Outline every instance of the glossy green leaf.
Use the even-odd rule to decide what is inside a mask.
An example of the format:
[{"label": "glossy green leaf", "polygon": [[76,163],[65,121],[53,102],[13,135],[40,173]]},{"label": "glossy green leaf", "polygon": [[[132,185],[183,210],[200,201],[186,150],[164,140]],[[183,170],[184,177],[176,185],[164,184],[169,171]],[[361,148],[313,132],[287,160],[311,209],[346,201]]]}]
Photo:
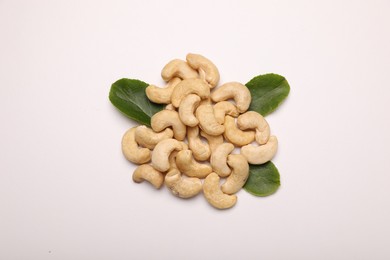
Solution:
[{"label": "glossy green leaf", "polygon": [[128,79],[124,78],[119,80],[112,84],[109,95],[109,98],[113,105],[130,118],[140,123],[145,125],[150,126],[150,120],[153,115],[161,110],[165,107],[162,105],[153,103],[148,99],[146,95],[145,90],[148,84],[139,80],[133,79]]},{"label": "glossy green leaf", "polygon": [[262,197],[270,195],[276,192],[280,184],[280,176],[278,170],[273,163],[270,161],[266,163],[261,165],[251,165],[250,163],[249,175],[248,179],[245,185],[244,184],[244,189],[248,192],[256,196],[260,196]]},{"label": "glossy green leaf", "polygon": [[290,87],[287,81],[284,77],[277,74],[263,74],[255,77],[249,81],[246,85],[251,93],[252,99],[251,104],[249,109],[257,112],[264,116],[268,115],[276,109],[288,95],[290,90]]}]

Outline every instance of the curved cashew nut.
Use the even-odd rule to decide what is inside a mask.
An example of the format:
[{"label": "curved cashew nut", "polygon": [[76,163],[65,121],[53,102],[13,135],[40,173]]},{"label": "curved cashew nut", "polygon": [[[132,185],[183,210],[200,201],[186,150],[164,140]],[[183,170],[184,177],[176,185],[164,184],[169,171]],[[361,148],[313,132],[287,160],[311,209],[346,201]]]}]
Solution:
[{"label": "curved cashew nut", "polygon": [[224,142],[223,136],[221,135],[217,136],[213,136],[208,134],[201,130],[200,135],[206,139],[208,143],[211,150],[211,154],[213,153],[218,146]]},{"label": "curved cashew nut", "polygon": [[149,149],[154,149],[155,146],[161,141],[165,139],[168,139],[173,137],[173,132],[170,128],[166,128],[164,131],[157,133],[152,130],[144,125],[143,125],[136,127],[135,134],[135,141],[140,145]]},{"label": "curved cashew nut", "polygon": [[243,146],[241,149],[241,154],[247,159],[250,164],[261,164],[265,163],[273,158],[276,153],[278,145],[278,141],[276,137],[277,136],[270,136],[270,137],[267,143],[263,145],[258,146],[250,145]]},{"label": "curved cashew nut", "polygon": [[180,141],[184,140],[186,133],[186,127],[180,120],[178,112],[170,110],[162,110],[153,115],[151,119],[151,125],[152,129],[156,132],[160,132],[166,128],[171,126],[173,130],[174,138]]},{"label": "curved cashew nut", "polygon": [[145,148],[139,148],[137,143],[135,139],[135,135],[136,127],[133,127],[128,130],[123,136],[121,146],[122,144],[122,151],[126,159],[130,161],[131,162],[138,164],[143,164],[149,161],[151,157],[151,152],[149,149]]},{"label": "curved cashew nut", "polygon": [[171,95],[175,87],[181,80],[181,79],[176,77],[171,79],[168,83],[165,88],[161,88],[153,85],[149,85],[145,90],[145,92],[149,100],[155,103],[162,104],[169,104],[171,99]]},{"label": "curved cashew nut", "polygon": [[199,178],[183,178],[181,177],[181,173],[176,169],[172,169],[166,174],[165,179],[165,185],[170,189],[173,194],[181,198],[189,198],[194,196],[198,194],[202,189],[202,184]]},{"label": "curved cashew nut", "polygon": [[174,88],[174,89],[171,96],[171,102],[174,107],[179,107],[181,100],[186,96],[190,94],[196,94],[202,99],[207,99],[210,95],[210,90],[207,84],[207,83],[200,79],[186,79],[182,81]]},{"label": "curved cashew nut", "polygon": [[269,125],[265,119],[262,115],[254,111],[249,111],[239,116],[237,120],[237,125],[241,130],[252,129],[256,129],[256,133],[255,137],[257,142],[260,144],[265,144],[268,142],[270,135],[270,129]]},{"label": "curved cashew nut", "polygon": [[230,82],[222,85],[211,94],[211,99],[215,102],[217,102],[227,100],[233,98],[236,104],[238,111],[238,112],[242,113],[246,111],[249,107],[251,102],[251,94],[248,88],[244,85],[240,83],[236,82]]},{"label": "curved cashew nut", "polygon": [[225,119],[225,115],[229,115],[235,117],[236,117],[240,114],[239,113],[236,106],[230,102],[226,101],[220,101],[214,105],[214,111],[215,117],[218,123],[223,124]]},{"label": "curved cashew nut", "polygon": [[194,114],[195,110],[198,106],[201,99],[200,97],[194,94],[189,94],[188,96],[184,97],[180,103],[179,110],[179,115],[182,122],[186,125],[192,127],[196,126],[199,122],[197,118],[196,118]]},{"label": "curved cashew nut", "polygon": [[215,136],[220,135],[225,131],[225,127],[217,122],[214,114],[214,110],[212,106],[212,105],[205,104],[199,106],[196,111],[196,116],[198,119],[200,128],[205,132],[210,135],[214,135]]},{"label": "curved cashew nut", "polygon": [[234,155],[229,155],[227,161],[228,165],[232,168],[232,172],[225,182],[221,187],[221,189],[224,193],[229,194],[233,194],[237,192],[243,187],[247,180],[249,175],[249,165],[246,159],[243,155],[237,154],[232,154]]},{"label": "curved cashew nut", "polygon": [[178,77],[182,79],[197,78],[198,78],[198,73],[188,65],[188,63],[183,60],[178,59],[174,59],[164,66],[161,73],[162,78],[166,81],[168,81],[175,77]]},{"label": "curved cashew nut", "polygon": [[192,151],[188,150],[183,150],[178,152],[176,156],[176,164],[179,171],[190,177],[204,178],[213,171],[210,165],[204,164],[203,164],[196,162],[192,155]]},{"label": "curved cashew nut", "polygon": [[237,146],[243,146],[248,144],[255,140],[255,132],[253,131],[243,131],[237,128],[234,117],[229,116],[225,116],[225,124],[224,122],[225,130],[224,135],[227,140]]},{"label": "curved cashew nut", "polygon": [[187,132],[188,145],[190,149],[191,149],[196,160],[203,161],[207,160],[210,156],[211,152],[210,148],[208,144],[203,142],[202,141],[199,137],[199,129],[196,125],[196,127],[188,127]]},{"label": "curved cashew nut", "polygon": [[137,167],[132,176],[134,182],[139,183],[143,182],[145,180],[152,184],[155,188],[159,189],[162,185],[164,181],[164,175],[160,172],[154,169],[151,165],[145,164],[144,164]]},{"label": "curved cashew nut", "polygon": [[234,145],[230,143],[221,143],[215,150],[212,154],[210,158],[210,163],[214,172],[218,174],[221,177],[226,177],[230,175],[231,174],[231,170],[227,164],[227,158],[230,153],[234,150]]},{"label": "curved cashew nut", "polygon": [[170,166],[169,157],[171,153],[175,150],[179,151],[184,149],[188,146],[181,142],[174,139],[165,139],[160,142],[156,145],[154,150],[152,154],[152,164],[155,169],[161,172],[165,172],[165,171],[169,170]]},{"label": "curved cashew nut", "polygon": [[206,200],[214,207],[220,209],[225,209],[233,207],[236,203],[237,199],[237,195],[232,195],[224,194],[221,189],[219,185],[220,178],[217,174],[213,172],[208,175],[205,180],[203,184],[203,190]]},{"label": "curved cashew nut", "polygon": [[197,54],[193,54],[189,53],[186,57],[186,59],[188,63],[192,68],[197,70],[201,73],[203,74],[204,73],[205,80],[210,84],[210,88],[212,88],[216,86],[220,78],[220,75],[218,70],[216,66],[208,59],[201,55]]}]

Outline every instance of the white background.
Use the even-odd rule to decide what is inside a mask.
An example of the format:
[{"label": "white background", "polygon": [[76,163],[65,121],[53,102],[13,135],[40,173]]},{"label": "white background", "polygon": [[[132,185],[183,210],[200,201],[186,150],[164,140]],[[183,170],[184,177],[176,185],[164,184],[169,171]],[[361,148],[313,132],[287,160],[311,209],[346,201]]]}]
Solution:
[{"label": "white background", "polygon": [[[390,157],[390,84],[390,1],[204,1],[0,1],[0,259],[390,259]],[[202,195],[188,201],[171,196],[167,189],[155,190],[146,183],[137,185],[130,180],[133,167],[121,154],[120,141],[123,133],[134,124],[115,109],[108,100],[109,85],[121,77],[137,78],[147,82],[162,85],[160,70],[172,58],[184,58],[188,52],[200,53],[211,59],[220,68],[221,82],[238,81],[245,83],[256,75],[272,72],[285,76],[291,85],[291,94],[278,111],[267,117],[273,133],[278,136],[280,147],[274,162],[280,171],[282,186],[274,196],[259,198],[240,190],[238,204],[230,210],[218,211],[208,205]]]}]

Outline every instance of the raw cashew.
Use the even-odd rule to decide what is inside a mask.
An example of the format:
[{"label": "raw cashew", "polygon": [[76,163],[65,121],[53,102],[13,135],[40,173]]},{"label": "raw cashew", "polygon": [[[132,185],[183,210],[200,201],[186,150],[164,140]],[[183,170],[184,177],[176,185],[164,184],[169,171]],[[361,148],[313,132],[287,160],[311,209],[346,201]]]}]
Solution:
[{"label": "raw cashew", "polygon": [[263,145],[258,146],[250,145],[243,146],[241,149],[241,154],[246,157],[246,158],[250,164],[261,164],[265,163],[273,158],[276,153],[278,145],[278,141],[276,137],[277,136],[270,136],[270,137],[267,143]]},{"label": "raw cashew", "polygon": [[203,184],[203,189],[204,195],[207,201],[214,207],[220,209],[225,209],[233,207],[236,203],[237,201],[237,197],[236,195],[232,195],[224,194],[221,189],[219,185],[220,178],[217,174],[213,172],[208,175],[205,180]]},{"label": "raw cashew", "polygon": [[155,169],[161,172],[165,172],[165,171],[169,170],[170,166],[169,160],[169,156],[174,150],[178,150],[179,151],[184,149],[188,146],[184,144],[184,143],[174,139],[165,139],[160,142],[156,145],[154,150],[152,154],[152,164]]},{"label": "raw cashew", "polygon": [[145,180],[152,184],[155,188],[159,189],[162,185],[164,181],[164,175],[160,172],[154,169],[151,165],[145,164],[138,166],[134,172],[132,177],[134,182],[139,183],[143,182]]},{"label": "raw cashew", "polygon": [[181,198],[189,198],[194,196],[198,194],[202,189],[202,184],[199,178],[188,178],[182,177],[180,172],[176,169],[172,169],[166,174],[165,179],[165,185],[170,189],[173,194]]},{"label": "raw cashew", "polygon": [[146,148],[142,148],[138,147],[138,145],[135,139],[135,135],[136,127],[134,127],[127,130],[122,139],[122,151],[126,159],[130,161],[131,162],[138,164],[143,164],[149,161],[151,157],[151,152],[150,150]]},{"label": "raw cashew", "polygon": [[244,85],[240,83],[236,82],[230,82],[222,85],[211,94],[211,99],[215,102],[217,102],[227,100],[233,98],[236,104],[238,111],[238,112],[242,113],[246,111],[247,111],[251,102],[251,94],[248,88]]},{"label": "raw cashew", "polygon": [[179,107],[181,100],[186,96],[190,94],[196,94],[202,99],[207,99],[210,95],[210,90],[206,82],[200,79],[188,79],[181,81],[174,89],[171,96],[171,103],[172,103],[174,107]]},{"label": "raw cashew", "polygon": [[225,127],[217,122],[215,117],[214,114],[214,110],[212,106],[212,105],[205,104],[199,106],[196,111],[196,116],[198,119],[200,128],[205,132],[210,135],[214,135],[215,136],[220,135],[225,131]]},{"label": "raw cashew", "polygon": [[188,127],[187,130],[188,147],[191,149],[196,160],[203,161],[207,160],[210,156],[211,154],[211,150],[208,144],[203,142],[202,141],[199,137],[199,129],[196,125],[196,127]]},{"label": "raw cashew", "polygon": [[198,78],[198,73],[188,65],[188,63],[182,60],[178,59],[174,59],[164,66],[161,73],[162,78],[166,81],[168,81],[175,77],[178,77],[182,79],[197,78]]},{"label": "raw cashew", "polygon": [[210,158],[210,163],[214,172],[218,174],[221,177],[226,177],[230,175],[231,174],[231,170],[227,164],[227,158],[230,153],[234,150],[234,145],[230,143],[221,143],[215,150],[212,154]]},{"label": "raw cashew", "polygon": [[265,144],[268,142],[270,135],[270,129],[269,125],[265,119],[262,115],[254,111],[249,111],[239,116],[237,120],[237,125],[241,130],[252,129],[256,129],[256,133],[255,137],[257,142],[260,144]]},{"label": "raw cashew", "polygon": [[208,174],[212,172],[212,169],[210,165],[200,163],[196,162],[192,155],[192,151],[190,150],[183,150],[178,152],[176,156],[176,164],[179,171],[190,177],[205,178]]},{"label": "raw cashew", "polygon": [[237,192],[243,187],[247,180],[249,175],[249,165],[246,159],[243,155],[238,154],[228,155],[227,161],[228,165],[232,168],[232,172],[225,182],[221,187],[221,189],[224,193],[229,194],[233,194]]},{"label": "raw cashew", "polygon": [[171,99],[171,95],[175,87],[181,80],[181,79],[176,77],[171,79],[168,83],[165,88],[160,88],[156,86],[152,85],[150,85],[146,88],[145,92],[149,100],[155,103],[162,104],[169,104]]},{"label": "raw cashew", "polygon": [[222,124],[224,123],[225,115],[229,115],[235,117],[236,117],[240,114],[239,113],[236,106],[230,102],[226,101],[220,101],[214,105],[214,111],[215,117],[218,123]]},{"label": "raw cashew", "polygon": [[196,126],[199,122],[197,118],[196,118],[194,114],[195,110],[198,106],[201,99],[198,95],[193,94],[189,94],[189,95],[183,98],[180,104],[179,109],[179,115],[182,122],[186,125],[192,127]]},{"label": "raw cashew", "polygon": [[243,131],[237,128],[234,117],[229,116],[225,116],[225,121],[224,125],[226,130],[225,129],[224,135],[227,140],[237,146],[243,146],[248,144],[255,140],[255,132],[253,131]]},{"label": "raw cashew", "polygon": [[220,78],[219,72],[216,66],[208,59],[201,55],[197,54],[191,54],[191,53],[186,56],[186,59],[188,63],[192,68],[197,70],[202,74],[204,73],[205,80],[210,84],[210,88],[212,88],[216,86]]},{"label": "raw cashew", "polygon": [[143,125],[136,127],[135,134],[135,141],[140,145],[149,149],[154,149],[155,145],[164,139],[168,139],[173,137],[173,132],[170,128],[166,128],[164,131],[157,133],[152,130],[144,125]]},{"label": "raw cashew", "polygon": [[218,146],[224,142],[224,140],[222,135],[217,136],[213,136],[208,134],[203,131],[201,131],[200,134],[202,137],[206,138],[210,148],[212,154]]},{"label": "raw cashew", "polygon": [[171,126],[173,130],[174,138],[180,141],[184,140],[186,133],[186,127],[180,120],[178,112],[170,110],[162,110],[153,115],[151,119],[151,125],[152,129],[156,132],[160,132],[166,128]]}]

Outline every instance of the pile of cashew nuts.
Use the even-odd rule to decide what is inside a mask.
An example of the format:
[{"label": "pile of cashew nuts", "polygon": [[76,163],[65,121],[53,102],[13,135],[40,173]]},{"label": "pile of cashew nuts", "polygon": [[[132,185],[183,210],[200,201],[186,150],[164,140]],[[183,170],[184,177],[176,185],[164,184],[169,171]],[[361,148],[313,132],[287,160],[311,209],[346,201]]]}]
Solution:
[{"label": "pile of cashew nuts", "polygon": [[[218,69],[210,60],[198,54],[187,54],[186,61],[178,59],[170,61],[163,69],[161,75],[167,86],[162,88],[151,85],[146,88],[146,94],[150,101],[160,104],[166,104],[165,109],[153,115],[151,119],[151,129],[143,125],[129,129],[124,135],[122,141],[122,150],[126,159],[136,164],[140,164],[133,173],[133,181],[139,183],[147,180],[157,189],[165,184],[173,194],[181,198],[192,198],[202,191],[207,201],[216,208],[221,209],[231,208],[237,201],[236,193],[241,189],[247,180],[249,173],[249,164],[262,164],[272,159],[277,150],[278,142],[276,137],[270,135],[270,127],[262,115],[253,111],[247,111],[251,102],[251,94],[246,86],[237,82],[228,82],[216,88],[220,78]],[[240,148],[240,154],[231,154],[236,147]],[[226,178],[221,186],[220,178]]]}]

